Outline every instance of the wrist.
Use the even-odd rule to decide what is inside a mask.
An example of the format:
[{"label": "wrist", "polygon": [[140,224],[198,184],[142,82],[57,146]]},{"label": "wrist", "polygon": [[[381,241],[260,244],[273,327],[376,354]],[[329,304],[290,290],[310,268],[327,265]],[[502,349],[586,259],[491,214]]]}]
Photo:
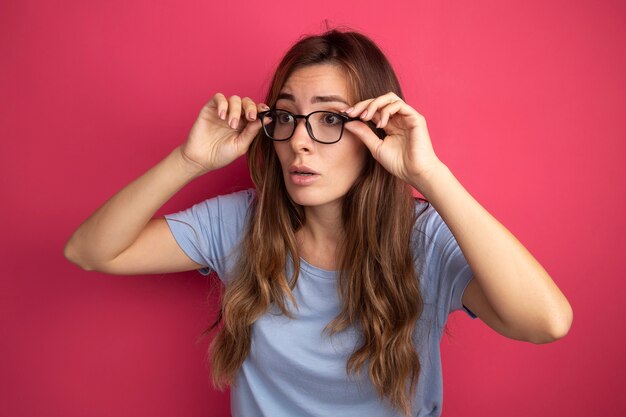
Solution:
[{"label": "wrist", "polygon": [[426,197],[425,193],[429,193],[434,186],[436,182],[451,172],[445,164],[439,161],[428,169],[423,171],[418,175],[412,176],[409,182],[411,186],[418,190],[423,195]]},{"label": "wrist", "polygon": [[170,156],[175,162],[177,166],[177,170],[186,180],[190,181],[212,170],[210,170],[187,157],[183,151],[182,146],[178,146],[171,152]]}]

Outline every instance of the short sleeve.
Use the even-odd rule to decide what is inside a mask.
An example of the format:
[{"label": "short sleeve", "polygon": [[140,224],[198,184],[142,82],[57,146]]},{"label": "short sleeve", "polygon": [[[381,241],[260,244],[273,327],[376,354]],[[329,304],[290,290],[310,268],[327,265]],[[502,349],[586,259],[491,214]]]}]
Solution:
[{"label": "short sleeve", "polygon": [[445,325],[449,314],[457,310],[464,310],[473,320],[477,316],[462,304],[462,299],[465,289],[473,277],[473,273],[456,240],[448,227],[432,205],[425,203],[420,203],[417,209],[420,214],[416,223],[419,257],[424,266],[422,271],[425,275],[422,279],[424,284],[425,296],[429,296],[436,309],[436,316],[441,326]]},{"label": "short sleeve", "polygon": [[193,261],[207,267],[199,270],[200,274],[207,275],[214,270],[222,281],[226,282],[236,259],[236,252],[244,232],[249,208],[255,196],[254,190],[248,190],[205,200],[185,210],[164,216],[176,241],[181,248]]}]

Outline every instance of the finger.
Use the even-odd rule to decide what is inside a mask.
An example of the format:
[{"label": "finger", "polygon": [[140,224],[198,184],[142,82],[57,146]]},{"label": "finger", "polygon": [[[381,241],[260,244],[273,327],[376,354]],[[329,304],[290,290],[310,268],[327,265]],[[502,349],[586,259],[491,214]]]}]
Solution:
[{"label": "finger", "polygon": [[228,103],[228,124],[232,129],[236,129],[239,123],[239,120],[241,116],[242,107],[241,106],[241,99],[238,95],[234,95],[229,98]]},{"label": "finger", "polygon": [[402,100],[394,93],[391,92],[384,95],[378,97],[369,103],[367,107],[360,116],[362,120],[371,120],[372,116],[380,109],[384,107],[395,103]]},{"label": "finger", "polygon": [[257,107],[254,101],[248,97],[244,97],[242,100],[242,109],[243,113],[248,121],[252,121],[256,120],[257,116]]},{"label": "finger", "polygon": [[255,120],[247,123],[247,124],[240,134],[238,138],[242,147],[247,150],[259,131],[262,125],[260,119]]},{"label": "finger", "polygon": [[271,109],[270,108],[268,105],[267,105],[263,103],[258,103],[257,106],[257,117],[259,113],[264,112]]},{"label": "finger", "polygon": [[356,104],[350,109],[344,113],[346,113],[353,117],[360,117],[364,120],[371,120],[372,115],[376,113],[376,110],[384,105],[390,104],[399,100],[401,101],[400,97],[393,93],[392,91],[381,96],[375,98],[362,101]]},{"label": "finger", "polygon": [[381,117],[380,113],[375,113],[369,122],[364,122],[367,123],[370,127],[375,128],[373,127],[378,127],[377,124],[379,124]]},{"label": "finger", "polygon": [[225,97],[222,93],[216,93],[213,98],[213,102],[215,103],[217,110],[218,117],[222,120],[226,120],[226,112],[228,108],[228,102]]},{"label": "finger", "polygon": [[343,112],[345,113],[352,117],[356,117],[361,114],[361,112],[375,99],[369,99],[358,102],[351,107]]},{"label": "finger", "polygon": [[[421,126],[425,126],[425,118],[412,107],[401,99],[399,98],[396,100],[391,102],[383,107],[379,107],[374,115],[379,114],[381,119],[377,126],[379,128],[384,128],[388,126],[391,119],[395,116],[402,116],[402,126],[409,129]],[[388,100],[393,100],[393,95],[391,98],[387,97]],[[367,116],[367,118],[361,120],[370,119]],[[386,112],[387,117],[384,116]]]},{"label": "finger", "polygon": [[399,112],[401,108],[404,103],[402,100],[398,100],[380,109],[376,114],[379,115],[379,119],[377,122],[377,128],[385,128],[387,125],[391,117],[395,114]]},{"label": "finger", "polygon": [[366,146],[373,155],[375,159],[378,159],[379,148],[383,142],[366,123],[358,121],[353,121],[344,125],[344,128],[349,131],[356,135]]},{"label": "finger", "polygon": [[368,121],[363,121],[363,123],[367,124],[368,127],[381,139],[387,136],[387,132],[381,128],[377,126],[380,122],[380,118],[379,113],[376,113],[372,118],[372,120]]}]

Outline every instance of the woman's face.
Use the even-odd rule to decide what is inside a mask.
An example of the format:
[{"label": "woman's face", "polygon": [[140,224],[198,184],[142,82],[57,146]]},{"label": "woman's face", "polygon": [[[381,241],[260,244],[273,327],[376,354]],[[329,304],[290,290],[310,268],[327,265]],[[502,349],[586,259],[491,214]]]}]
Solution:
[{"label": "woman's face", "polygon": [[[325,144],[314,141],[309,135],[303,119],[298,119],[298,123],[292,138],[283,142],[274,142],[274,148],[280,161],[287,191],[294,202],[307,207],[335,206],[340,207],[342,199],[361,173],[367,158],[368,150],[360,139],[345,129],[340,141],[333,144]],[[286,80],[276,103],[276,108],[287,110],[295,114],[306,115],[314,111],[322,110],[340,112],[350,106],[351,94],[343,71],[340,67],[329,64],[317,64],[298,69]],[[310,172],[305,175],[302,171]]]}]

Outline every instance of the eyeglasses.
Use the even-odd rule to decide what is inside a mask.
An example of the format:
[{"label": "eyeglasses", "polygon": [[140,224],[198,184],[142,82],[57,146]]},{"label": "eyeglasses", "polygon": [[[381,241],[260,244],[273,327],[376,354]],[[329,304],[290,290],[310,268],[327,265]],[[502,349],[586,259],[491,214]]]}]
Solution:
[{"label": "eyeglasses", "polygon": [[336,143],[341,139],[343,132],[345,123],[361,119],[346,116],[338,113],[327,111],[316,111],[306,115],[297,115],[285,110],[279,109],[272,109],[258,113],[261,121],[265,133],[268,138],[275,141],[285,141],[290,139],[293,135],[297,126],[298,119],[305,119],[305,125],[308,133],[311,138],[319,143],[330,144]]}]

